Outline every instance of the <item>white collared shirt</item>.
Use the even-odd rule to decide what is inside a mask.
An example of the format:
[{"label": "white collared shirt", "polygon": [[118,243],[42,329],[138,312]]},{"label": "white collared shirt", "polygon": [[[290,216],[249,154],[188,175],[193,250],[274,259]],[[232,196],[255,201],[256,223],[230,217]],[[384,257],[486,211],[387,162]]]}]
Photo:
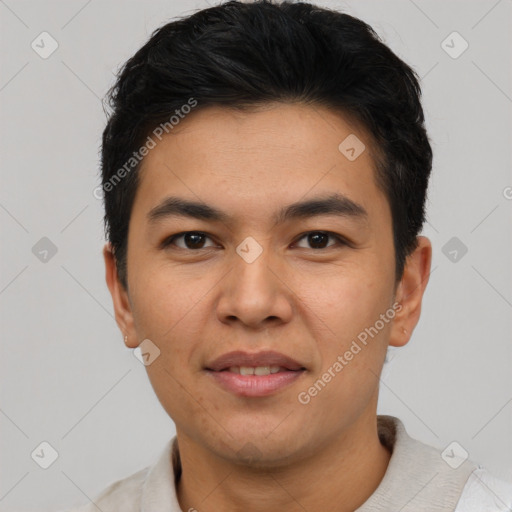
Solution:
[{"label": "white collared shirt", "polygon": [[[496,479],[485,469],[468,460],[449,464],[443,460],[440,451],[410,437],[400,419],[390,416],[378,416],[379,435],[381,442],[393,452],[386,473],[376,490],[356,512],[453,512],[512,512],[512,484]],[[176,493],[176,482],[182,474],[176,435],[167,444],[155,464],[111,484],[89,504],[69,512],[130,512],[188,512],[181,510]]]}]

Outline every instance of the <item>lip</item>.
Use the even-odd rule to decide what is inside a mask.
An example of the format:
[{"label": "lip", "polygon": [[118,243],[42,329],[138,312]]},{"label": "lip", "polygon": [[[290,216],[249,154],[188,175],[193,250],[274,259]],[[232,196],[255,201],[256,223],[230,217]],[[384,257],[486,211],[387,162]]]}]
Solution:
[{"label": "lip", "polygon": [[218,371],[206,370],[209,375],[214,379],[214,381],[224,389],[238,396],[245,397],[264,397],[275,393],[290,385],[302,376],[307,370],[303,369],[294,371],[290,370],[281,371],[277,373],[262,376],[250,375],[243,375],[226,371]]},{"label": "lip", "polygon": [[305,369],[300,363],[290,357],[275,351],[262,351],[255,353],[250,353],[242,351],[232,351],[221,356],[206,365],[206,369],[211,371],[218,372],[225,370],[233,366],[247,366],[251,367],[262,366],[280,366],[288,370],[295,371]]},{"label": "lip", "polygon": [[[290,357],[275,351],[263,351],[255,353],[250,353],[242,351],[234,351],[225,354],[215,359],[205,367],[206,372],[224,389],[238,396],[249,397],[261,397],[270,395],[279,391],[291,384],[301,377],[306,370],[300,363]],[[263,366],[277,366],[281,367],[279,372],[266,375],[243,375],[229,371],[229,367],[239,367],[242,366],[254,367]]]}]

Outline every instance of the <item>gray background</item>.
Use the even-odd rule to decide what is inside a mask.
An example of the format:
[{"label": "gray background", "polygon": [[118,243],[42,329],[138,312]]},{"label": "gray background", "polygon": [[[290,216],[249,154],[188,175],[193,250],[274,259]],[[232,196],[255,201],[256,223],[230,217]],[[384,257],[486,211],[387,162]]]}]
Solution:
[{"label": "gray background", "polygon": [[[88,501],[109,484],[153,462],[175,429],[154,395],[143,366],[125,346],[113,316],[112,301],[104,279],[102,205],[91,193],[98,184],[98,151],[105,118],[100,100],[114,81],[113,72],[143,44],[154,29],[174,17],[208,5],[206,1],[126,1],[102,0],[44,1],[0,0],[1,68],[0,80],[2,180],[0,189],[1,253],[0,302],[1,317],[0,474],[0,511],[60,510]],[[512,481],[511,205],[511,47],[511,0],[473,1],[364,1],[351,2],[322,1],[317,4],[341,9],[368,22],[400,57],[413,66],[422,78],[425,114],[435,156],[425,234],[434,242],[433,271],[424,301],[423,315],[409,345],[393,351],[382,378],[379,412],[400,416],[412,436],[442,449],[455,440],[497,476]],[[30,455],[45,440],[56,449],[60,457],[47,469],[39,468]],[[50,58],[42,59],[30,45],[45,30],[60,44]],[[459,58],[450,57],[440,44],[455,30],[470,44]],[[58,248],[42,262],[33,248],[45,236]],[[459,259],[451,262],[453,246]],[[461,41],[448,44],[459,50]],[[469,250],[462,257],[461,243]],[[455,246],[445,245],[456,236]]]}]

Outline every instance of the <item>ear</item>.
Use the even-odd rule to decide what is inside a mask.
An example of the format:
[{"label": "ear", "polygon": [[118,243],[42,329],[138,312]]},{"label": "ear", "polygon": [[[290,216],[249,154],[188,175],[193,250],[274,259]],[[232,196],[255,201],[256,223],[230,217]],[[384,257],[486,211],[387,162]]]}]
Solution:
[{"label": "ear", "polygon": [[391,331],[389,345],[397,347],[405,345],[409,340],[415,327],[419,321],[423,296],[425,290],[429,280],[431,264],[432,250],[431,242],[426,236],[417,237],[418,245],[416,249],[407,257],[404,269],[403,275],[397,287],[396,294],[396,302],[400,304],[402,308],[397,308],[397,312],[394,319]]},{"label": "ear", "polygon": [[123,287],[118,278],[117,265],[112,250],[111,244],[107,243],[103,249],[103,254],[105,262],[106,274],[106,282],[112,296],[115,314],[115,318],[118,325],[124,336],[127,336],[125,343],[128,348],[136,348],[139,344],[134,324],[131,304],[128,293]]}]

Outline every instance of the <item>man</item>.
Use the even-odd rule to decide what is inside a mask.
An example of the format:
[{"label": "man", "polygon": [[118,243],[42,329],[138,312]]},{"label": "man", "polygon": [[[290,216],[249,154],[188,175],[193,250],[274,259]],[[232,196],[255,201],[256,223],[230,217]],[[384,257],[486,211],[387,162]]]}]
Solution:
[{"label": "man", "polygon": [[512,486],[497,480],[470,460],[448,466],[438,450],[410,438],[398,418],[376,415],[380,375],[388,347],[406,345],[418,321],[431,266],[431,243],[421,233],[432,155],[420,102],[420,89],[415,71],[393,54],[366,23],[345,14],[304,3],[228,2],[161,27],[125,65],[111,93],[112,114],[103,135],[102,173],[107,241],[104,251],[107,283],[113,299],[116,320],[130,349],[140,347],[148,375],[160,402],[175,423],[177,435],[168,444],[156,464],[111,485],[82,510],[165,512],[192,511],[330,511],[334,512],[511,510]]}]

